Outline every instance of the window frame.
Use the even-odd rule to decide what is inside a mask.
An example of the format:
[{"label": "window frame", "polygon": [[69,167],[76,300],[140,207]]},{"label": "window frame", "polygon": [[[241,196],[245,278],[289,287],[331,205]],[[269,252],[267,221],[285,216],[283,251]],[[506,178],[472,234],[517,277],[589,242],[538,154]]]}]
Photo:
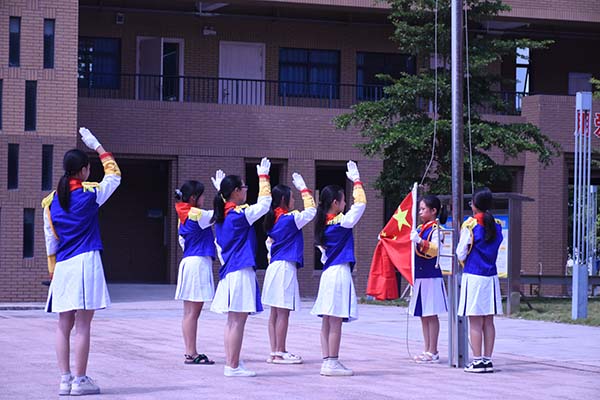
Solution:
[{"label": "window frame", "polygon": [[[122,49],[122,45],[121,38],[81,36],[78,39],[78,87],[92,89],[106,89],[119,90],[121,86],[121,63],[122,59],[121,55]],[[90,78],[93,73],[93,65],[99,63],[95,57],[107,57],[113,59],[115,67],[113,71],[109,72],[101,71],[96,71],[97,74],[107,74],[104,76],[96,76],[94,80]],[[82,41],[89,41],[90,44],[84,48],[88,49],[97,47],[97,41],[112,41],[116,44],[116,48],[115,52],[101,51],[90,51],[82,52],[83,45]]]},{"label": "window frame", "polygon": [[42,165],[41,178],[41,191],[48,191],[52,190],[53,184],[53,158],[54,146],[51,144],[42,144],[42,154],[41,161]]},{"label": "window frame", "polygon": [[[341,51],[337,49],[314,49],[286,47],[280,47],[279,52],[279,95],[289,97],[315,98],[324,99],[322,98],[340,99],[341,72]],[[316,82],[311,80],[311,69],[316,67],[323,68],[329,67],[334,74],[338,82]],[[305,71],[303,81],[291,81],[283,77],[285,68],[290,66],[303,67]],[[311,61],[311,53],[316,53],[318,52],[326,53],[324,52],[335,53],[336,59],[336,64],[332,64],[321,62],[315,62]],[[306,52],[305,62],[289,61],[282,61],[283,52],[290,51]],[[334,87],[334,91],[327,94],[320,93],[321,89],[328,89],[323,85],[329,85]],[[314,88],[317,88],[316,94],[312,92]],[[293,85],[287,86],[290,82]]]},{"label": "window frame", "polygon": [[19,187],[19,157],[20,147],[18,143],[9,143],[7,151],[7,190],[17,190]]},{"label": "window frame", "polygon": [[[43,69],[53,69],[55,64],[55,46],[56,24],[56,19],[44,19],[43,42],[44,46],[43,55]],[[47,28],[51,25],[51,34],[47,34]]]},{"label": "window frame", "polygon": [[26,80],[25,83],[25,92],[24,127],[24,131],[35,131],[37,128],[37,81],[33,80]]},{"label": "window frame", "polygon": [[24,208],[23,211],[23,258],[33,258],[35,254],[35,208]]},{"label": "window frame", "polygon": [[[20,67],[20,50],[21,28],[21,17],[17,16],[9,16],[9,49],[8,53],[9,57],[8,64],[9,67]],[[18,30],[15,32],[12,31],[13,25],[14,21],[17,25]]]}]

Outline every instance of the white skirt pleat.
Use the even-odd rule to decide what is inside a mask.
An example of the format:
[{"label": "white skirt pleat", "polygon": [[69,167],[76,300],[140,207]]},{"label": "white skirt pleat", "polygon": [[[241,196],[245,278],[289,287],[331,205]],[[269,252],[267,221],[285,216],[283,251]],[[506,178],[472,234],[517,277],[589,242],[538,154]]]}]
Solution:
[{"label": "white skirt pleat", "polygon": [[409,305],[409,311],[412,316],[432,316],[447,313],[447,296],[443,278],[437,277],[435,278],[431,278],[415,279],[413,290]]},{"label": "white skirt pleat", "polygon": [[240,270],[228,273],[224,278],[219,281],[211,307],[211,311],[219,313],[235,312],[256,313],[262,311],[262,305],[260,302],[260,294],[257,289],[256,273],[253,267],[248,267]]},{"label": "white skirt pleat", "polygon": [[300,309],[300,299],[299,286],[297,278],[297,268],[295,263],[284,261],[275,261],[268,266],[266,271],[262,291],[262,303],[273,307],[289,309],[295,311]]},{"label": "white skirt pleat", "polygon": [[56,263],[53,279],[50,284],[46,306],[46,311],[59,313],[74,310],[96,310],[105,308],[110,305],[110,299],[105,279],[102,262],[99,251],[90,251]]},{"label": "white skirt pleat", "polygon": [[357,300],[350,267],[346,262],[345,264],[333,265],[329,267],[322,273],[317,298],[310,314],[321,316],[333,316],[343,318],[345,322],[351,321],[358,318],[358,311]]},{"label": "white skirt pleat", "polygon": [[462,277],[460,299],[458,311],[458,316],[474,316],[497,315],[503,314],[499,279],[497,275],[491,276],[482,276],[464,273]]},{"label": "white skirt pleat", "polygon": [[214,294],[214,284],[212,266],[212,258],[207,256],[190,256],[182,259],[179,266],[177,285],[175,295],[175,300],[181,300],[197,302],[203,302],[212,301]]}]

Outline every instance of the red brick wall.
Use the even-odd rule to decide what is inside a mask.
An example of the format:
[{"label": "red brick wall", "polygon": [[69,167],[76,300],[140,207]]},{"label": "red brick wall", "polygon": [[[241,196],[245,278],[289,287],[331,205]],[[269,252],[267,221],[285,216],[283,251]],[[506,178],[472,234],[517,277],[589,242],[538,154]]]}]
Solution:
[{"label": "red brick wall", "polygon": [[[364,293],[369,266],[377,235],[383,225],[383,203],[371,187],[381,168],[381,161],[366,159],[354,145],[363,140],[355,133],[336,131],[331,122],[332,118],[343,111],[337,110],[304,108],[156,102],[144,102],[119,100],[109,101],[81,98],[79,105],[79,123],[90,127],[102,137],[103,144],[118,155],[165,157],[175,156],[177,160],[171,187],[175,188],[187,179],[198,179],[206,184],[206,206],[210,209],[215,192],[208,178],[220,167],[228,173],[244,175],[245,159],[265,156],[283,161],[286,166],[283,170],[282,182],[291,185],[291,172],[297,171],[303,174],[309,186],[315,185],[315,160],[331,160],[343,162],[350,158],[358,161],[362,178],[367,186],[368,208],[356,231],[357,279],[357,291]],[[313,266],[312,225],[304,229],[306,241],[305,258],[307,262],[299,277],[303,294],[308,295],[316,293],[319,275]],[[181,254],[179,250],[172,252],[170,269],[172,282],[176,280],[177,264]],[[171,236],[169,243],[173,249],[176,245],[176,224],[170,227]],[[176,221],[171,206],[169,220]]]},{"label": "red brick wall", "polygon": [[[43,224],[40,201],[48,193],[41,190],[41,153],[43,144],[54,144],[53,181],[57,182],[62,173],[62,154],[75,145],[77,111],[76,70],[77,66],[78,0],[68,0],[48,2],[34,0],[3,0],[0,9],[0,77],[3,81],[2,117],[2,129],[0,133],[0,160],[7,160],[8,143],[19,143],[19,185],[17,190],[7,190],[7,164],[3,161],[0,165],[0,301],[38,301],[45,298],[48,289],[40,284],[48,277],[43,231]],[[10,16],[21,17],[21,47],[20,67],[8,68],[8,24]],[[37,80],[37,131],[24,131],[25,80]],[[43,70],[43,18],[55,19],[55,69]],[[34,241],[35,240],[34,258],[23,258],[23,208],[34,208],[36,212]]]}]

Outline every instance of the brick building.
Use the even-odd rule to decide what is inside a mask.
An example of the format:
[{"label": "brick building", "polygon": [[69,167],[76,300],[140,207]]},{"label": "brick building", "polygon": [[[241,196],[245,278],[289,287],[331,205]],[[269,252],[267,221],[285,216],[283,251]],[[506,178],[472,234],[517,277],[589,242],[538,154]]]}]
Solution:
[{"label": "brick building", "polygon": [[[215,193],[208,180],[217,168],[243,176],[253,188],[254,166],[263,155],[273,161],[272,182],[290,184],[293,170],[303,174],[309,187],[319,188],[329,183],[345,184],[345,160],[357,159],[364,183],[372,184],[382,167],[380,160],[365,158],[354,145],[364,140],[355,132],[336,131],[331,120],[360,100],[375,99],[382,91],[372,78],[384,68],[409,72],[423,66],[406,56],[388,39],[392,33],[385,5],[368,0],[281,0],[210,2],[189,1],[4,0],[0,7],[0,230],[0,301],[43,300],[47,290],[39,283],[47,277],[40,201],[55,185],[62,173],[61,162],[65,150],[77,146],[76,127],[85,125],[95,132],[106,149],[114,153],[123,172],[123,184],[101,212],[105,270],[109,282],[175,283],[180,252],[178,245],[172,191],[188,178],[206,183],[208,201]],[[587,77],[600,75],[600,55],[595,51],[600,37],[600,3],[593,0],[562,1],[547,0],[543,8],[534,0],[510,0],[513,10],[486,25],[492,33],[524,32],[534,38],[556,41],[548,51],[532,54],[528,66],[509,59],[497,68],[506,77],[527,76],[528,86],[505,88],[509,100],[515,104],[516,91],[526,94],[516,105],[514,115],[489,116],[502,121],[530,121],[563,146],[565,153],[544,170],[532,154],[522,154],[516,159],[501,161],[515,172],[511,190],[536,199],[523,207],[528,236],[540,239],[523,241],[522,272],[563,275],[568,241],[568,199],[575,91],[588,89]],[[384,223],[384,202],[373,189],[367,189],[368,208],[356,232],[357,256],[356,281],[358,293],[364,293],[368,269],[378,233]],[[310,225],[304,229],[306,266],[299,274],[302,295],[315,295],[320,273],[311,239],[314,231]],[[258,256],[259,269],[267,266],[263,253]],[[97,161],[91,169],[101,172]]]}]

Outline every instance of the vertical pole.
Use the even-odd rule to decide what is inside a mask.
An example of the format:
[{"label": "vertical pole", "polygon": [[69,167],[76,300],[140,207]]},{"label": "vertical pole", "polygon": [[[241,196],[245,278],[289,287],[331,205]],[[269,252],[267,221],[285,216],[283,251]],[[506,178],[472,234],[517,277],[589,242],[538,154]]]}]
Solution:
[{"label": "vertical pole", "polygon": [[[463,173],[464,169],[463,152],[463,137],[464,133],[463,118],[463,54],[462,50],[463,42],[462,32],[463,26],[463,0],[452,0],[451,5],[451,73],[452,93],[451,97],[452,107],[452,186],[453,254],[455,254],[458,242],[462,220],[463,196]],[[457,314],[462,274],[457,259],[453,259],[452,274],[449,278],[449,345],[449,365],[455,367],[464,367],[468,358],[466,317],[459,317]]]},{"label": "vertical pole", "polygon": [[576,131],[576,168],[578,184],[575,191],[577,202],[574,201],[574,216],[573,223],[577,224],[573,244],[574,260],[572,280],[572,319],[587,318],[587,298],[589,251],[590,229],[595,229],[595,225],[591,226],[589,217],[590,211],[591,151],[591,113],[592,96],[591,92],[578,92],[576,96],[576,114],[577,118]]}]

